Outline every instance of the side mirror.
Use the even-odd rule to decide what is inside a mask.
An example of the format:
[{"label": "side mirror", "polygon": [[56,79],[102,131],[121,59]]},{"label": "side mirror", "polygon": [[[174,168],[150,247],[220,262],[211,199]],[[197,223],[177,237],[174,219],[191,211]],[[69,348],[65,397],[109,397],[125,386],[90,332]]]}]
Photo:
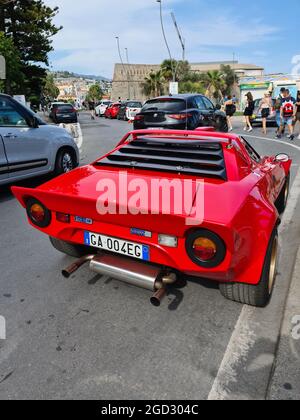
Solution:
[{"label": "side mirror", "polygon": [[216,110],[221,110],[222,108],[220,104],[217,104],[215,107]]},{"label": "side mirror", "polygon": [[285,163],[289,161],[290,159],[290,158],[287,154],[281,153],[283,154],[279,154],[275,157],[274,161],[280,163]]},{"label": "side mirror", "polygon": [[31,116],[28,120],[28,124],[30,128],[39,128],[39,122],[37,118],[35,116]]}]

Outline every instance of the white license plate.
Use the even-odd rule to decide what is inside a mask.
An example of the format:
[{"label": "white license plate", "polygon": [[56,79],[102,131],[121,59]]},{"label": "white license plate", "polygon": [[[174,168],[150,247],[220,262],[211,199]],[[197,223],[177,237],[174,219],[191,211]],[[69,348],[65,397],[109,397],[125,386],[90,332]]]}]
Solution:
[{"label": "white license plate", "polygon": [[85,231],[84,234],[84,244],[90,246],[104,250],[131,257],[146,261],[150,261],[150,250],[149,246],[144,245],[131,242],[99,234],[89,232]]}]

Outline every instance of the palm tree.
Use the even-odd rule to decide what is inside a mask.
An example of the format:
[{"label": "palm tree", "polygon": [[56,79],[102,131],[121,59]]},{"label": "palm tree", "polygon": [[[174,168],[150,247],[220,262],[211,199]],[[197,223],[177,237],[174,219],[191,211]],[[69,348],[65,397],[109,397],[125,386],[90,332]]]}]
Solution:
[{"label": "palm tree", "polygon": [[177,61],[175,60],[165,59],[161,65],[161,71],[163,76],[165,80],[169,82],[173,81],[174,75],[173,77],[175,70],[176,72],[177,65]]},{"label": "palm tree", "polygon": [[211,70],[213,71],[209,71],[203,75],[203,81],[204,85],[206,88],[206,95],[212,97],[217,100],[218,99],[223,97],[223,92],[226,88],[226,84],[224,80],[224,76],[222,72],[217,70]]},{"label": "palm tree", "polygon": [[146,77],[144,82],[143,85],[143,91],[145,95],[149,97],[158,96],[162,95],[164,91],[164,79],[161,71],[157,71],[159,72],[151,72],[148,77]]},{"label": "palm tree", "polygon": [[178,61],[168,59],[163,61],[161,65],[161,69],[163,76],[167,82],[169,82],[173,81],[174,77],[174,72],[175,74],[175,79],[178,83],[179,82],[185,79],[189,73],[190,71],[190,65],[188,61],[181,61],[183,60]]}]

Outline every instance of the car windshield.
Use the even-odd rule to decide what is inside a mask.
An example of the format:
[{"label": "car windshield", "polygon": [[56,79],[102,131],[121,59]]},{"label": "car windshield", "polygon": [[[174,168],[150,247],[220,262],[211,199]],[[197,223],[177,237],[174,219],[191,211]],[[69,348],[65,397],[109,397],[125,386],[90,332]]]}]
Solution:
[{"label": "car windshield", "polygon": [[132,108],[141,108],[142,106],[143,105],[139,102],[129,102],[128,104],[127,102],[127,107]]},{"label": "car windshield", "polygon": [[71,111],[73,108],[74,107],[70,104],[67,104],[63,105],[58,105],[54,107],[61,111]]},{"label": "car windshield", "polygon": [[152,100],[147,102],[144,106],[142,110],[145,111],[156,111],[177,112],[184,111],[187,107],[187,106],[184,100],[178,99],[155,99],[157,100]]}]

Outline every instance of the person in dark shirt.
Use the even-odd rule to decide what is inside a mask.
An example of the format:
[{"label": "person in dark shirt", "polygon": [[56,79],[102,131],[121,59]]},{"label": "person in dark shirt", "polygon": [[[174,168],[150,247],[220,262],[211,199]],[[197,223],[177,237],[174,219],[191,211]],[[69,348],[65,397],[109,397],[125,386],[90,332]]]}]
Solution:
[{"label": "person in dark shirt", "polygon": [[[294,127],[296,127],[297,123],[298,122],[300,126],[300,91],[297,92],[296,107],[296,113],[294,123]],[[299,133],[298,139],[300,140],[300,135]]]},{"label": "person in dark shirt", "polygon": [[251,122],[251,118],[253,115],[255,107],[254,98],[253,100],[253,96],[250,91],[246,96],[247,100],[247,102],[246,107],[244,112],[245,122],[246,124],[244,130],[249,132],[253,131],[253,128]]},{"label": "person in dark shirt", "polygon": [[294,140],[294,121],[296,114],[296,100],[290,95],[290,91],[287,89],[284,96],[280,112],[281,114],[281,127],[279,133],[280,137],[281,136],[284,130],[285,126],[287,126],[289,131],[288,137],[291,141]]}]

